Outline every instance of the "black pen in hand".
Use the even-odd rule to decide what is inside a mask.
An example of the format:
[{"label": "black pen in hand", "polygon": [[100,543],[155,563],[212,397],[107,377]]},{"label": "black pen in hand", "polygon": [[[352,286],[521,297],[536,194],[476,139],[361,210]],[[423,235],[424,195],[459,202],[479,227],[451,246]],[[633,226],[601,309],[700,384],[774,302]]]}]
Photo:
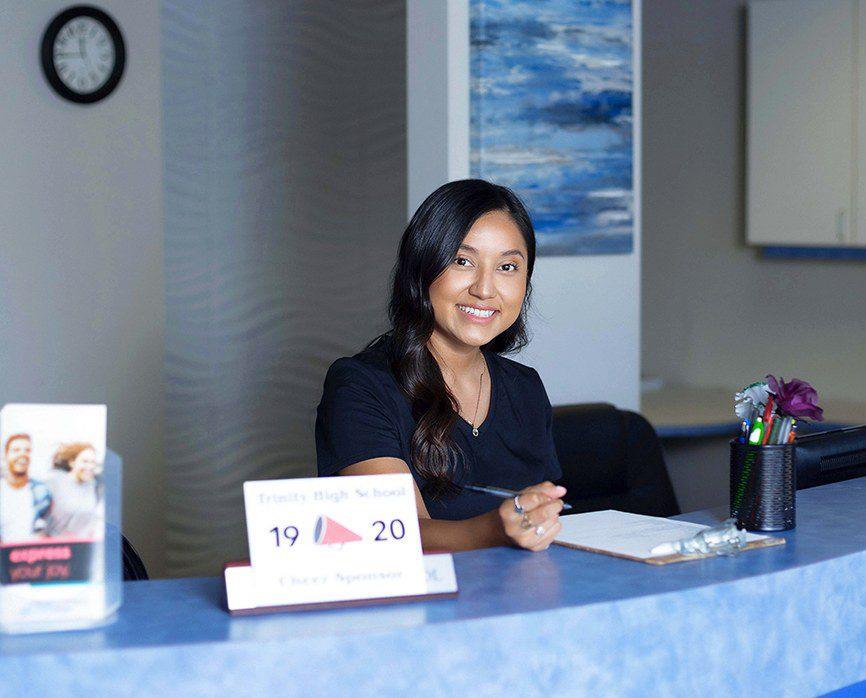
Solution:
[{"label": "black pen in hand", "polygon": [[[462,489],[490,495],[506,499],[513,498],[521,494],[520,492],[498,487],[487,486],[483,485],[474,484],[472,485],[462,485]],[[572,509],[572,506],[564,502],[563,503],[562,511],[567,511]]]}]

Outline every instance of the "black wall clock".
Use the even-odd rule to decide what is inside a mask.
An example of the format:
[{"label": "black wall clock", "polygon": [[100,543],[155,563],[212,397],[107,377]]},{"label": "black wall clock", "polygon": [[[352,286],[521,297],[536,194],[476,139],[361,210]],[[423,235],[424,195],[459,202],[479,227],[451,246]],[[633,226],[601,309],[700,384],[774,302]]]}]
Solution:
[{"label": "black wall clock", "polygon": [[80,5],[68,8],[57,15],[51,22],[43,35],[41,47],[41,62],[46,79],[54,90],[65,99],[82,104],[98,102],[108,96],[118,85],[122,77],[125,63],[125,45],[119,27],[109,15],[96,7]]}]

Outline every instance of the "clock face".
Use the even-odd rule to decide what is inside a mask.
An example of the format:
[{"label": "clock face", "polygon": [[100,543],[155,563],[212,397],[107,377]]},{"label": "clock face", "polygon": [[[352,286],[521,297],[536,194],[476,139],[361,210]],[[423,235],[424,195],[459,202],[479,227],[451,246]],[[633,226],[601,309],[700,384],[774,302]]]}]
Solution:
[{"label": "clock face", "polygon": [[84,104],[97,102],[110,94],[117,86],[122,76],[125,62],[125,45],[119,28],[110,16],[98,8],[83,5],[71,7],[58,14],[51,22],[43,35],[41,56],[43,70],[49,83],[59,95],[71,101]]},{"label": "clock face", "polygon": [[79,94],[87,94],[95,92],[106,83],[112,72],[116,58],[115,48],[109,32],[102,23],[91,17],[84,16],[71,20],[62,26],[53,43],[53,62],[60,80],[71,90]]}]

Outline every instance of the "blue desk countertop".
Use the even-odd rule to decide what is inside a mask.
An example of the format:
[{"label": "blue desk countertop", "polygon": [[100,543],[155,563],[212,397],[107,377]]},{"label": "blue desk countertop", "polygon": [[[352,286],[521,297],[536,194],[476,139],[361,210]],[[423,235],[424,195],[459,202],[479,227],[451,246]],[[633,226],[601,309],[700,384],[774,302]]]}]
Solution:
[{"label": "blue desk countertop", "polygon": [[[339,610],[233,618],[227,615],[221,578],[183,579],[125,583],[125,600],[117,621],[104,629],[40,635],[0,637],[0,693],[12,685],[27,695],[118,695],[148,693],[316,695],[341,689],[357,695],[439,695],[471,689],[474,695],[536,694],[549,692],[631,695],[651,693],[718,695],[777,693],[812,695],[866,680],[866,478],[798,492],[798,529],[784,534],[787,545],[743,553],[735,558],[715,558],[660,567],[557,547],[535,554],[502,547],[454,555],[460,591],[458,599]],[[706,511],[679,517],[709,524],[723,518],[723,512]]]}]

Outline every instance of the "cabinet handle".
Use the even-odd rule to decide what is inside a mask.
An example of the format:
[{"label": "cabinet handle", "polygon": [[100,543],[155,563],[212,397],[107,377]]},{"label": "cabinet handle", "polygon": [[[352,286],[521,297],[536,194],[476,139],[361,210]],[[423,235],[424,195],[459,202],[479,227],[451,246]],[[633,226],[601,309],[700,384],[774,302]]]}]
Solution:
[{"label": "cabinet handle", "polygon": [[846,242],[845,220],[846,216],[846,209],[838,209],[836,216],[836,230],[837,240],[842,243]]}]

